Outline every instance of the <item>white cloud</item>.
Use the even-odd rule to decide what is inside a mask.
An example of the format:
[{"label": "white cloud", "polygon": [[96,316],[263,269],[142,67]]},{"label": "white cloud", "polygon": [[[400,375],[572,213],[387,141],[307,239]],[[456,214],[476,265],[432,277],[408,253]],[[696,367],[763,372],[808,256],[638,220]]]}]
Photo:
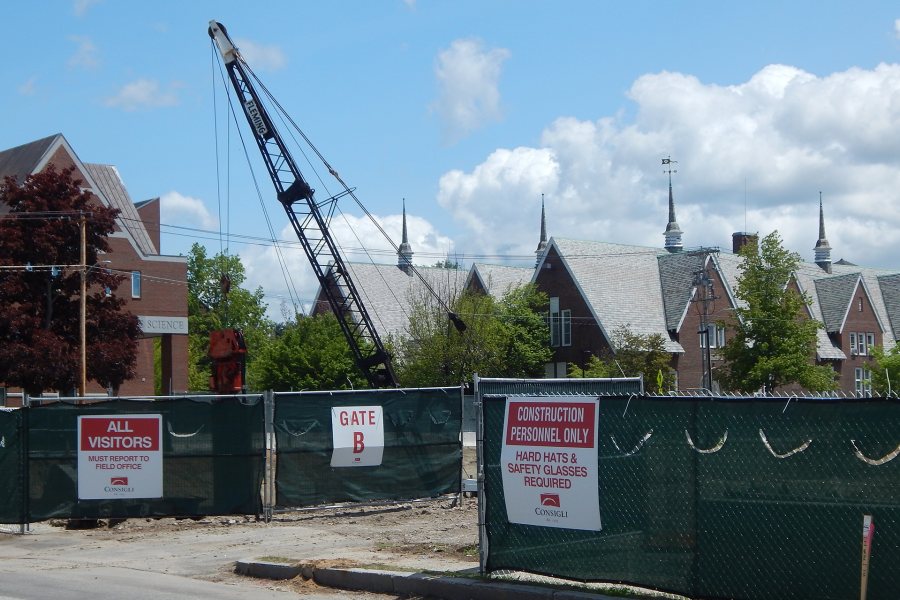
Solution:
[{"label": "white cloud", "polygon": [[103,0],[74,0],[73,6],[73,10],[75,15],[80,17],[85,15],[90,8],[94,5],[98,4]]},{"label": "white cloud", "polygon": [[818,191],[824,191],[826,229],[835,260],[843,257],[853,262],[900,269],[900,145],[900,65],[883,64],[869,70],[856,68],[819,77],[787,65],[769,65],[742,84],[727,86],[710,85],[686,74],[663,72],[639,77],[627,94],[636,107],[633,117],[600,117],[593,122],[561,117],[545,128],[538,148],[497,149],[469,172],[450,171],[441,178],[438,200],[468,232],[456,242],[460,253],[531,256],[539,235],[540,193],[546,193],[549,235],[661,247],[667,218],[668,184],[659,160],[670,154],[679,164],[674,180],[677,218],[687,247],[717,245],[730,251],[732,233],[746,228],[765,234],[777,228],[788,246],[809,261],[818,235]]},{"label": "white cloud", "polygon": [[193,227],[208,230],[217,230],[219,221],[208,210],[202,200],[184,195],[176,191],[170,191],[160,196],[161,221],[165,223],[176,223],[180,226]]},{"label": "white cloud", "polygon": [[[279,234],[279,239],[287,241],[280,249],[287,265],[285,272],[280,269],[276,248],[272,246],[251,245],[241,249],[239,254],[247,276],[245,287],[252,289],[260,286],[265,290],[270,303],[269,314],[271,318],[280,319],[280,307],[272,305],[272,299],[288,299],[293,295],[303,304],[303,310],[307,310],[318,288],[318,283],[293,229],[290,225],[286,225]],[[352,262],[387,264],[397,264],[396,251],[367,217],[356,217],[352,215],[338,215],[331,222],[330,233],[337,242],[345,260]],[[452,242],[447,236],[443,235],[427,220],[413,215],[407,211],[407,226],[409,242],[414,252],[413,260],[415,264],[431,265],[449,254],[452,258]],[[395,244],[399,245],[402,237],[402,214],[394,214],[376,218]],[[295,290],[292,294],[287,293],[290,286]]]},{"label": "white cloud", "polygon": [[134,111],[139,109],[165,107],[177,105],[179,101],[176,90],[179,86],[171,83],[166,89],[161,88],[160,84],[155,80],[141,78],[125,85],[113,96],[106,99],[105,104],[112,107],[119,108],[126,111]]},{"label": "white cloud", "polygon": [[253,70],[265,70],[274,71],[283,68],[286,63],[286,58],[282,50],[278,46],[272,45],[261,45],[246,39],[237,39],[235,43],[241,54]]},{"label": "white cloud", "polygon": [[487,123],[498,120],[501,116],[500,95],[498,84],[503,62],[510,56],[510,52],[504,48],[485,49],[480,41],[472,39],[461,39],[453,41],[449,48],[439,52],[435,67],[435,73],[439,89],[439,97],[431,107],[441,118],[446,139],[451,142],[457,141]]},{"label": "white cloud", "polygon": [[899,40],[900,38],[900,19],[896,19],[894,23],[894,31],[895,35]]},{"label": "white cloud", "polygon": [[18,86],[17,90],[21,95],[28,96],[34,95],[36,93],[37,85],[37,76],[33,76]]},{"label": "white cloud", "polygon": [[71,68],[96,69],[100,63],[97,48],[90,37],[84,36],[70,35],[68,39],[76,44],[76,51],[69,59],[66,64]]}]

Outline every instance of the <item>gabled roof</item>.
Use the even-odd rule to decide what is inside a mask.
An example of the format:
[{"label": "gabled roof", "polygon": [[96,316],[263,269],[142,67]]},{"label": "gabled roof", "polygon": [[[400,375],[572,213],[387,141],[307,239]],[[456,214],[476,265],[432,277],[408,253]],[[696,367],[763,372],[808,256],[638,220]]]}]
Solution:
[{"label": "gabled roof", "polygon": [[[558,238],[551,238],[548,249],[555,249],[608,341],[613,344],[612,334],[621,327],[626,327],[634,333],[642,335],[661,335],[667,351],[681,353],[684,349],[669,336],[662,296],[662,289],[658,257],[666,251],[653,248]],[[546,253],[541,262],[541,267],[546,260]]]},{"label": "gabled roof", "polygon": [[667,329],[671,331],[678,331],[685,315],[688,306],[695,293],[695,289],[693,285],[693,274],[703,266],[705,256],[680,252],[662,254],[658,256],[661,286]]},{"label": "gabled roof", "polygon": [[21,184],[28,175],[38,170],[45,156],[57,140],[62,134],[57,134],[0,152],[0,178],[13,175]]},{"label": "gabled roof", "polygon": [[483,263],[474,263],[470,270],[465,283],[467,288],[473,279],[477,280],[482,288],[491,296],[496,299],[502,299],[510,290],[530,282],[535,274],[534,268],[487,264]]},{"label": "gabled roof", "polygon": [[[423,282],[419,278],[396,265],[346,262],[345,265],[379,336],[384,340],[391,336],[397,339],[407,335],[410,311],[415,304],[421,302],[430,303],[434,301]],[[468,270],[416,266],[416,269],[441,298],[448,305],[463,290]],[[320,287],[315,301],[325,300]]]},{"label": "gabled roof", "polygon": [[900,274],[880,275],[877,279],[891,328],[895,339],[900,335]]},{"label": "gabled roof", "polygon": [[860,282],[860,273],[849,273],[845,275],[816,279],[814,283],[817,297],[821,306],[823,322],[828,333],[839,333],[843,327],[845,319],[855,292]]},{"label": "gabled roof", "polygon": [[133,203],[117,169],[111,165],[107,165],[84,163],[85,167],[99,189],[113,207],[120,210],[119,221],[122,227],[130,232],[135,241],[144,253],[150,255],[158,253],[137,210],[137,206]]}]

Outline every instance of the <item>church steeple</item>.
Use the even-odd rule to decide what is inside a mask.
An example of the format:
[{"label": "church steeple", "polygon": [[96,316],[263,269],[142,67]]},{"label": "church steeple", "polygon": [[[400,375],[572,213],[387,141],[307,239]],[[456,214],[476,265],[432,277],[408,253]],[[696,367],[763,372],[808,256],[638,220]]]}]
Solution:
[{"label": "church steeple", "polygon": [[405,198],[403,199],[402,228],[402,240],[398,250],[398,267],[406,271],[411,266],[413,253],[410,245],[408,241],[407,225],[405,207]]},{"label": "church steeple", "polygon": [[819,238],[814,249],[815,263],[827,273],[832,273],[831,247],[826,237],[825,231],[823,206],[822,197],[822,193],[820,190],[819,207]]},{"label": "church steeple", "polygon": [[541,256],[546,248],[547,244],[546,222],[544,200],[544,195],[542,192],[541,220],[540,233],[540,238],[539,243],[535,251],[536,257],[535,267],[539,264]]},{"label": "church steeple", "polygon": [[664,172],[668,173],[669,192],[668,203],[669,212],[668,223],[664,234],[665,238],[665,249],[672,253],[680,252],[683,248],[682,237],[682,232],[676,221],[674,205],[674,200],[671,173],[676,172],[672,166],[678,162],[669,157],[662,159],[662,165],[669,167]]}]

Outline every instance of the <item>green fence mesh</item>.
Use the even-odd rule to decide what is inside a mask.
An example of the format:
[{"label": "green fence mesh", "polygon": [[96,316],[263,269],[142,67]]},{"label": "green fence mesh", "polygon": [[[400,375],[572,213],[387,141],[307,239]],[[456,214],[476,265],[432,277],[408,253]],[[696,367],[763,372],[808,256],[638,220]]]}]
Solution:
[{"label": "green fence mesh", "polygon": [[602,531],[581,531],[508,523],[500,462],[506,397],[484,397],[483,401],[485,534],[488,542],[485,570],[514,569],[581,580],[627,583],[701,598],[766,599],[858,599],[861,579],[863,515],[872,515],[875,524],[868,578],[868,600],[896,598],[900,585],[900,570],[894,568],[900,558],[900,460],[892,460],[900,451],[900,407],[895,400],[804,400],[714,399],[639,397],[601,397],[599,402],[598,485]]},{"label": "green fence mesh", "polygon": [[0,487],[3,491],[0,495],[0,523],[9,524],[20,524],[25,523],[25,472],[24,457],[25,449],[23,431],[25,413],[21,410],[0,409]]},{"label": "green fence mesh", "polygon": [[[309,506],[332,502],[423,498],[459,492],[461,487],[461,388],[456,388],[406,390],[368,390],[351,392],[275,394],[274,423],[277,453],[276,468],[276,505],[280,507]],[[379,463],[366,466],[332,466],[333,461],[353,460],[352,451],[345,451],[335,460],[332,417],[339,418],[341,407],[366,407],[364,412],[373,407],[381,407],[383,429],[383,451]],[[366,436],[366,448],[372,448]]]},{"label": "green fence mesh", "polygon": [[[155,516],[189,516],[239,514],[259,514],[261,510],[260,492],[265,458],[262,398],[253,396],[241,398],[214,398],[172,399],[149,401],[108,401],[77,405],[59,402],[30,408],[28,439],[29,497],[29,521],[37,521],[53,518],[89,518]],[[163,497],[154,499],[121,499],[87,500],[78,498],[77,425],[79,415],[124,415],[160,414],[162,418]]]}]

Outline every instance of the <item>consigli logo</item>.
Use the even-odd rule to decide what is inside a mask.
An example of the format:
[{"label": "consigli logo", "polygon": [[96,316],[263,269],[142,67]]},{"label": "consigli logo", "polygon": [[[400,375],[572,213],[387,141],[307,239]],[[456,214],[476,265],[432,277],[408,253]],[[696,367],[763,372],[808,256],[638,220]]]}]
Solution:
[{"label": "consigli logo", "polygon": [[540,502],[541,506],[554,507],[561,507],[559,494],[546,493],[542,493],[540,496]]},{"label": "consigli logo", "polygon": [[128,486],[128,477],[112,477],[110,480],[110,485],[115,486]]}]

